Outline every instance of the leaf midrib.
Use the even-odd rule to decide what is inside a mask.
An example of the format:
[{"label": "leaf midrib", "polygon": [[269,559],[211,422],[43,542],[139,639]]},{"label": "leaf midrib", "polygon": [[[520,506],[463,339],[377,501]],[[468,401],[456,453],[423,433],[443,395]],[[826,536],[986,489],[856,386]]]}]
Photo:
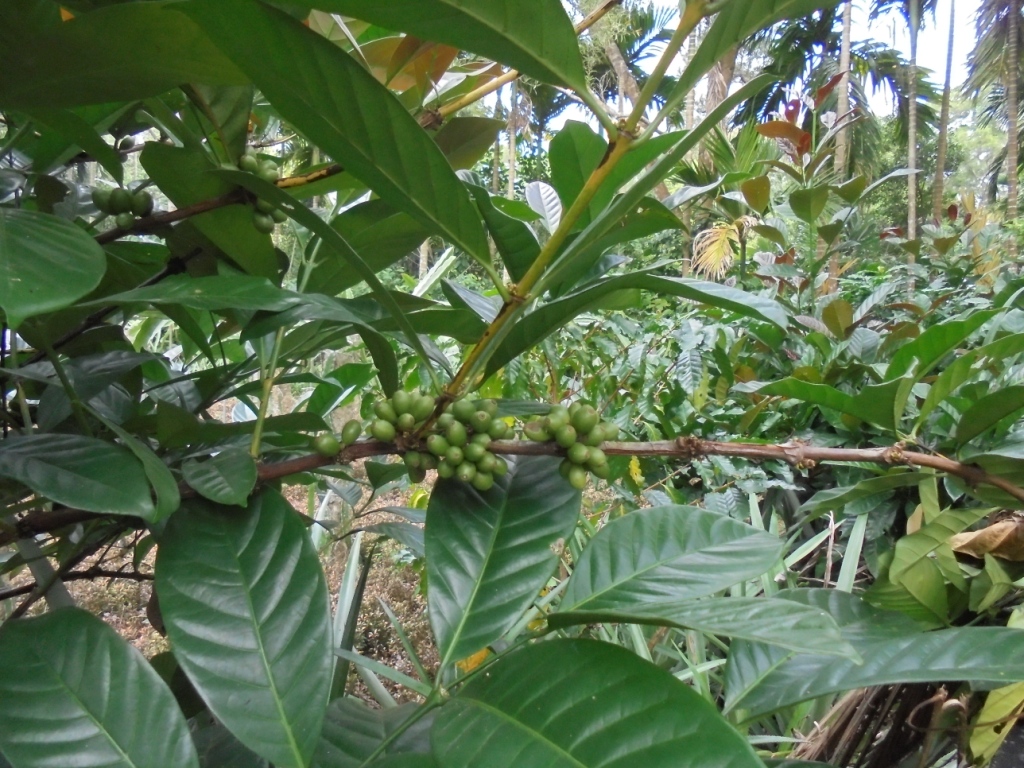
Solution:
[{"label": "leaf midrib", "polygon": [[570,761],[580,768],[592,768],[549,739],[538,731],[530,728],[510,714],[491,705],[481,700],[472,698],[467,700],[467,705],[475,706],[489,713],[510,724],[518,730],[535,737],[535,740],[549,747],[556,753]]}]

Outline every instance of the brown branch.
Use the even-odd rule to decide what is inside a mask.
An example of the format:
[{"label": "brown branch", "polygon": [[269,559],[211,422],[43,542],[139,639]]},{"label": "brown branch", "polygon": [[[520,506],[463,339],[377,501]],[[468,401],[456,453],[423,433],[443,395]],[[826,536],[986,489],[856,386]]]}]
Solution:
[{"label": "brown branch", "polygon": [[[808,469],[823,461],[846,463],[871,463],[889,466],[924,467],[962,478],[972,486],[990,484],[1024,503],[1024,489],[1000,477],[989,474],[979,467],[939,456],[903,450],[901,445],[864,449],[851,449],[818,447],[795,441],[783,444],[707,441],[689,436],[672,441],[636,442],[608,442],[600,446],[605,454],[613,456],[657,456],[674,457],[687,462],[710,456],[724,456],[755,461],[782,461],[798,468]],[[345,448],[336,456],[306,455],[284,461],[260,466],[258,473],[259,481],[265,482],[327,466],[347,464],[357,459],[403,453],[407,447],[380,441],[361,441]],[[12,529],[0,532],[0,547],[18,539],[55,531],[66,526],[105,517],[97,513],[61,508],[31,512],[16,522]],[[564,456],[566,451],[554,443],[540,443],[528,441],[494,441],[488,447],[493,453],[504,455],[539,455]],[[193,498],[198,495],[191,487],[181,484],[180,491],[182,498]],[[141,518],[122,518],[129,526],[142,527],[146,524]]]},{"label": "brown branch", "polygon": [[[118,579],[137,581],[150,581],[154,579],[153,575],[131,571],[119,571],[95,568],[91,568],[86,571],[69,573],[60,577],[60,581],[67,582],[81,580],[92,580],[101,578]],[[34,582],[17,587],[13,587],[5,590],[0,590],[0,602],[7,599],[31,593],[38,585]]]}]

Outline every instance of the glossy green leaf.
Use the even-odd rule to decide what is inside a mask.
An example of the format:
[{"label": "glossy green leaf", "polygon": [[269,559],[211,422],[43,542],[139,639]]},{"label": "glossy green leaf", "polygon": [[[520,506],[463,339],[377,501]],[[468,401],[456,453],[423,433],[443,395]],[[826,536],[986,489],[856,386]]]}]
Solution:
[{"label": "glossy green leaf", "polygon": [[593,308],[602,300],[615,293],[628,289],[638,289],[665,295],[676,296],[785,327],[787,322],[787,314],[784,308],[774,301],[716,283],[684,278],[671,278],[643,272],[611,277],[587,285],[578,291],[540,307],[519,320],[488,362],[488,373],[492,373],[566,324],[579,314]]},{"label": "glossy green leaf", "polygon": [[[608,149],[607,142],[599,136],[587,124],[577,121],[568,121],[551,141],[548,157],[551,169],[551,180],[565,209],[569,208],[576,199],[590,175],[598,166]],[[601,211],[592,205],[581,216],[576,226],[580,228],[590,223],[592,217]]]},{"label": "glossy green leaf", "polygon": [[142,464],[126,449],[112,443],[89,437],[66,434],[37,434],[23,437],[11,437],[0,443],[0,476],[17,480],[45,498],[73,508],[100,513],[137,516],[149,520],[154,519],[156,511]]},{"label": "glossy green leaf", "polygon": [[125,3],[106,6],[43,30],[26,28],[10,2],[0,4],[0,46],[7,58],[0,86],[0,104],[7,106],[58,108],[133,100],[157,95],[184,83],[244,84],[245,78],[228,58],[216,49],[197,26],[170,3]]},{"label": "glossy green leaf", "polygon": [[864,687],[902,683],[968,680],[1002,684],[1024,680],[1024,630],[1001,627],[965,627],[928,632],[905,615],[872,608],[856,596],[836,590],[813,589],[779,593],[779,597],[817,606],[830,613],[863,659],[863,664],[832,656],[790,653],[771,646],[740,641],[731,646],[725,677],[727,712],[733,712],[742,720],[760,716],[805,700]]},{"label": "glossy green leaf", "polygon": [[[1016,435],[1009,439],[986,450],[979,449],[968,446],[961,450],[958,459],[964,463],[975,464],[988,473],[1005,479],[1019,486],[1024,484],[1024,441]],[[985,484],[979,484],[968,490],[974,495],[991,504],[1017,508],[1021,502],[1004,491]]]},{"label": "glossy green leaf", "polygon": [[28,112],[33,119],[47,126],[93,157],[119,184],[123,184],[123,168],[120,154],[110,145],[105,142],[95,128],[75,112],[68,110],[38,107]]},{"label": "glossy green leaf", "polygon": [[181,468],[183,478],[190,486],[204,497],[219,504],[244,506],[257,481],[257,469],[255,461],[249,453],[240,448],[228,448],[204,461],[190,459],[183,462]]},{"label": "glossy green leaf", "polygon": [[1000,388],[996,391],[980,399],[965,411],[957,425],[956,439],[960,444],[965,443],[980,435],[1005,418],[1024,409],[1024,386],[1009,386]]},{"label": "glossy green leaf", "polygon": [[156,567],[156,583],[162,614],[176,658],[212,711],[246,746],[276,765],[297,768],[308,765],[317,744],[331,684],[332,667],[330,610],[324,575],[305,526],[285,500],[275,491],[264,491],[251,499],[247,511],[191,500],[171,517],[160,543]]},{"label": "glossy green leaf", "polygon": [[763,642],[798,651],[856,657],[856,652],[843,638],[838,627],[829,615],[816,607],[772,598],[746,598],[738,597],[695,599],[665,599],[660,596],[652,600],[641,598],[625,600],[602,599],[600,610],[577,610],[561,608],[548,616],[548,625],[555,628],[578,624],[595,624],[605,622],[628,623],[675,627],[736,638]]},{"label": "glossy green leaf", "polygon": [[920,484],[928,475],[918,472],[896,470],[888,474],[863,480],[851,486],[844,486],[826,489],[818,492],[800,507],[800,511],[818,513],[841,510],[844,506],[866,497],[889,492],[896,489]]},{"label": "glossy green leaf", "polygon": [[456,116],[446,121],[439,131],[433,136],[434,140],[453,168],[457,170],[470,169],[493,147],[498,135],[507,125],[505,121],[482,117],[470,116]]},{"label": "glossy green leaf", "polygon": [[916,380],[923,378],[941,359],[967,340],[970,336],[995,315],[1000,310],[985,310],[976,312],[965,320],[951,320],[940,323],[929,328],[917,338],[901,347],[893,357],[886,371],[885,378],[889,380],[905,376],[912,371]]},{"label": "glossy green leaf", "polygon": [[482,492],[456,480],[440,480],[435,486],[428,505],[425,541],[429,585],[428,600],[430,620],[444,667],[471,655],[500,638],[512,626],[535,599],[557,565],[557,557],[550,547],[560,538],[568,537],[576,523],[582,497],[558,473],[558,461],[550,457],[523,457],[509,463],[509,474],[496,480],[491,490]]},{"label": "glossy green leaf", "polygon": [[[344,698],[333,701],[327,712],[319,745],[312,764],[313,768],[360,768],[364,763],[387,738],[395,736],[397,731],[419,708],[414,704],[405,704],[391,709],[371,709],[358,699]],[[421,719],[395,738],[384,751],[384,755],[416,754],[430,756],[429,728],[434,718],[428,716]]]},{"label": "glossy green leaf", "polygon": [[523,768],[530,765],[551,768],[700,768],[719,766],[759,768],[762,764],[744,738],[721,717],[715,707],[670,674],[621,647],[589,640],[558,639],[529,646],[499,661],[469,683],[441,709],[431,734],[435,757],[446,768]]},{"label": "glossy green leaf", "polygon": [[804,189],[800,189],[791,193],[789,197],[790,208],[797,217],[808,223],[814,223],[824,210],[830,191],[828,186],[821,186]]},{"label": "glossy green leaf", "polygon": [[526,223],[503,212],[497,208],[490,192],[480,184],[467,181],[467,186],[476,201],[479,210],[505,266],[513,280],[519,281],[526,273],[540,252],[540,245],[534,232]]},{"label": "glossy green leaf", "polygon": [[903,575],[921,561],[929,557],[941,548],[946,549],[950,547],[949,540],[952,536],[965,530],[987,516],[992,510],[983,509],[947,509],[913,533],[902,537],[896,542],[892,561],[889,568],[888,576],[891,581],[898,584],[902,582]]},{"label": "glossy green leaf", "polygon": [[187,726],[172,693],[143,656],[102,621],[82,609],[64,608],[38,617],[6,622],[0,633],[0,749],[15,768],[41,768],[45,766],[75,766],[79,768],[198,768],[199,762]]},{"label": "glossy green leaf", "polygon": [[[139,159],[151,178],[177,207],[183,207],[230,193],[234,189],[230,183],[210,172],[218,167],[208,153],[199,148],[176,147],[149,141]],[[251,205],[240,203],[219,208],[189,218],[189,222],[250,275],[264,277],[276,281],[280,268],[271,238],[253,227],[253,210]]]},{"label": "glossy green leaf", "polygon": [[194,309],[212,311],[231,309],[250,310],[283,311],[296,306],[303,301],[303,297],[299,294],[276,287],[265,278],[242,275],[199,277],[193,278],[186,275],[176,275],[167,278],[158,285],[145,287],[115,294],[88,304],[99,305],[140,303],[157,305],[166,304],[176,304]]},{"label": "glossy green leaf", "polygon": [[[374,272],[379,272],[411,253],[432,233],[405,212],[399,211],[387,202],[377,199],[358,204],[347,210],[331,221],[331,225],[363,259]],[[360,283],[363,278],[350,264],[331,250],[321,249],[309,279],[309,290],[334,296]]]},{"label": "glossy green leaf", "polygon": [[474,52],[511,66],[537,80],[577,88],[587,87],[575,31],[559,0],[392,0],[382,3],[371,0],[286,0],[291,4],[300,4],[356,17],[388,29],[407,32],[423,39],[447,44],[460,49]]},{"label": "glossy green leaf", "polygon": [[154,515],[150,522],[162,521],[179,508],[181,498],[177,481],[166,464],[148,445],[117,425],[93,411],[96,416],[106,425],[135,456],[141,463],[146,476],[153,489],[156,499]]},{"label": "glossy green leaf", "polygon": [[100,246],[81,229],[70,222],[49,214],[13,208],[0,208],[0,308],[5,312],[8,325],[15,330],[26,318],[65,308],[94,289],[102,278],[106,269],[106,259]]},{"label": "glossy green leaf", "polygon": [[[644,154],[646,171],[620,195],[614,198],[602,211],[558,257],[546,273],[543,281],[545,285],[558,285],[571,273],[578,270],[577,261],[586,258],[591,246],[609,234],[625,216],[635,211],[643,198],[669,175],[683,157],[698,144],[705,135],[724,120],[737,104],[750,97],[773,80],[769,75],[760,75],[731,94],[696,126],[685,133],[671,146],[655,145],[664,152],[659,158],[650,158]],[[626,177],[617,177],[616,184],[623,184],[641,170],[629,161],[631,153],[627,153],[622,162],[623,168],[628,169]],[[644,152],[642,144],[640,149],[633,152]]]},{"label": "glossy green leaf", "polygon": [[671,505],[639,510],[609,523],[595,536],[580,556],[561,601],[560,611],[618,611],[633,606],[705,596],[762,574],[779,561],[784,544],[777,538],[731,518],[696,507]]},{"label": "glossy green leaf", "polygon": [[350,55],[281,11],[245,0],[223,0],[215,4],[206,3],[190,4],[189,12],[255,83],[281,115],[349,171],[369,185],[380,196],[443,235],[475,258],[490,261],[487,241],[474,205],[441,151],[399,101]]},{"label": "glossy green leaf", "polygon": [[736,386],[738,391],[755,392],[761,395],[770,395],[788,397],[850,414],[886,429],[893,429],[895,425],[894,408],[899,391],[905,380],[899,379],[876,385],[866,385],[857,395],[851,395],[828,385],[812,383],[792,376],[773,383],[752,382]]}]

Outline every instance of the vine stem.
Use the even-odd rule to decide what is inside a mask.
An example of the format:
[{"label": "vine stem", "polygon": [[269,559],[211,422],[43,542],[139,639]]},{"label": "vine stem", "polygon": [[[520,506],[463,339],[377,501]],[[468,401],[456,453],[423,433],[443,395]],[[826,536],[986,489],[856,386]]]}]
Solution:
[{"label": "vine stem", "polygon": [[[741,458],[756,462],[781,461],[798,468],[810,469],[820,462],[861,463],[931,469],[961,478],[972,486],[988,485],[999,489],[1024,503],[1024,488],[986,472],[976,465],[966,464],[940,456],[904,450],[902,443],[884,447],[857,449],[819,447],[796,441],[779,444],[712,441],[687,436],[670,441],[638,442],[607,442],[600,447],[607,455],[676,457],[681,461],[690,462],[711,456]],[[358,459],[404,453],[405,449],[392,442],[368,440],[355,443],[343,449],[337,456],[327,457],[316,454],[301,456],[281,462],[261,465],[258,471],[259,481],[266,482],[332,465],[347,464]],[[0,547],[18,539],[51,532],[70,525],[102,518],[102,514],[58,507],[30,513],[10,526],[10,530],[0,530]],[[556,444],[525,441],[494,441],[488,447],[494,454],[565,456],[565,451]],[[195,497],[197,492],[183,483],[179,488],[182,499]],[[141,519],[117,518],[138,527],[146,525]]]}]

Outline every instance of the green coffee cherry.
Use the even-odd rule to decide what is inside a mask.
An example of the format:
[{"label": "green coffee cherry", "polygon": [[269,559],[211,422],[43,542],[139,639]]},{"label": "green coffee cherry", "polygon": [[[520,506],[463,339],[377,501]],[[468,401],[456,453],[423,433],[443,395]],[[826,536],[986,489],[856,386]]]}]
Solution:
[{"label": "green coffee cherry", "polygon": [[590,432],[599,423],[599,415],[593,407],[584,404],[571,418],[571,423],[577,432],[585,434]]},{"label": "green coffee cherry", "polygon": [[498,406],[497,402],[492,399],[487,399],[476,402],[476,406],[478,410],[485,411],[490,417],[494,418],[497,414]]},{"label": "green coffee cherry", "polygon": [[132,195],[124,188],[119,187],[111,189],[109,197],[109,212],[113,214],[130,213],[132,205]]},{"label": "green coffee cherry", "polygon": [[422,468],[426,470],[437,469],[439,462],[439,458],[429,453],[421,453],[421,460]]},{"label": "green coffee cherry", "polygon": [[574,466],[571,461],[567,459],[563,459],[559,465],[559,473],[563,478],[568,479],[570,469]]},{"label": "green coffee cherry", "polygon": [[411,482],[415,484],[424,482],[426,479],[426,470],[422,468],[417,468],[415,469],[409,468],[408,473]]},{"label": "green coffee cherry", "polygon": [[342,443],[346,446],[356,442],[362,432],[362,425],[360,421],[354,419],[349,421],[343,426],[342,433]]},{"label": "green coffee cherry", "polygon": [[614,441],[618,439],[620,432],[618,425],[612,422],[605,421],[600,424],[605,442],[606,441]]},{"label": "green coffee cherry", "polygon": [[92,189],[91,197],[93,204],[103,213],[110,213],[110,202],[112,190],[107,187],[96,187]]},{"label": "green coffee cherry", "polygon": [[487,451],[485,451],[479,460],[476,461],[477,468],[479,472],[494,473],[497,467],[498,460],[495,455]]},{"label": "green coffee cherry", "polygon": [[377,439],[386,442],[394,440],[396,436],[396,430],[394,424],[383,419],[377,419],[371,424],[370,431],[372,436]]},{"label": "green coffee cherry", "polygon": [[566,425],[557,430],[554,435],[556,443],[563,448],[568,448],[577,442],[577,431],[570,425]]},{"label": "green coffee cherry", "polygon": [[410,413],[413,400],[413,395],[405,390],[398,390],[392,395],[391,400],[395,413],[399,416]]},{"label": "green coffee cherry", "polygon": [[485,447],[474,441],[469,443],[465,446],[464,453],[465,459],[474,463],[479,463],[483,458],[487,452]]},{"label": "green coffee cherry", "polygon": [[476,432],[485,432],[489,429],[492,419],[492,418],[487,412],[480,410],[482,411],[477,411],[470,417],[469,424]]},{"label": "green coffee cherry", "polygon": [[477,471],[471,481],[473,487],[482,492],[485,492],[493,487],[494,483],[493,475],[487,472]]},{"label": "green coffee cherry", "polygon": [[468,434],[466,428],[460,422],[456,421],[449,425],[446,431],[447,438],[450,444],[461,447],[467,444],[468,438]]},{"label": "green coffee cherry", "polygon": [[607,466],[607,458],[604,452],[599,448],[596,447],[588,449],[588,455],[585,462],[592,471],[596,466]]},{"label": "green coffee cherry", "polygon": [[468,424],[476,412],[475,406],[470,400],[463,399],[452,404],[452,414],[458,421],[464,424]]},{"label": "green coffee cherry", "polygon": [[117,149],[123,152],[134,148],[136,142],[134,136],[125,136],[119,141],[117,145]]},{"label": "green coffee cherry", "polygon": [[135,218],[131,213],[119,213],[115,218],[116,225],[121,229],[128,230],[134,226]]},{"label": "green coffee cherry", "polygon": [[263,234],[269,234],[273,233],[275,227],[275,223],[272,217],[267,214],[258,212],[254,212],[253,217],[253,224],[256,230]]},{"label": "green coffee cherry", "polygon": [[538,442],[548,442],[551,438],[550,434],[544,429],[543,424],[539,421],[531,421],[524,426],[524,435],[530,440]]},{"label": "green coffee cherry", "polygon": [[426,395],[420,395],[414,398],[410,407],[410,411],[417,421],[423,421],[430,417],[434,410],[435,402],[432,398]]},{"label": "green coffee cherry", "polygon": [[444,457],[450,445],[447,440],[442,436],[438,434],[434,434],[427,437],[426,446],[430,453],[438,457]]},{"label": "green coffee cherry", "polygon": [[579,466],[571,464],[567,474],[567,478],[571,486],[578,490],[583,490],[587,483],[588,478],[586,470]]},{"label": "green coffee cherry", "polygon": [[379,418],[392,423],[396,422],[398,417],[396,411],[389,401],[379,401],[373,404],[373,409],[375,413]]},{"label": "green coffee cherry", "polygon": [[152,197],[150,193],[144,190],[140,190],[135,192],[132,196],[131,211],[135,216],[142,217],[148,216],[152,213],[154,205]]},{"label": "green coffee cherry", "polygon": [[574,464],[581,465],[585,464],[590,457],[590,453],[591,449],[580,443],[575,443],[568,448],[566,453],[568,460]]},{"label": "green coffee cherry", "polygon": [[450,413],[446,412],[441,414],[438,418],[436,422],[437,427],[442,430],[446,430],[451,424],[455,422],[455,417]]},{"label": "green coffee cherry", "polygon": [[463,482],[469,483],[473,480],[477,473],[476,466],[468,462],[464,462],[459,464],[455,471],[456,478]]},{"label": "green coffee cherry", "polygon": [[486,447],[491,443],[491,438],[489,434],[485,433],[478,433],[471,436],[470,442],[481,446]]},{"label": "green coffee cherry", "polygon": [[275,223],[280,224],[286,222],[288,219],[288,215],[282,210],[276,208],[269,213],[271,217]]},{"label": "green coffee cherry", "polygon": [[266,160],[259,163],[257,174],[262,179],[269,182],[274,182],[278,180],[280,174],[277,164],[270,160]]},{"label": "green coffee cherry", "polygon": [[444,456],[445,459],[450,465],[457,466],[461,464],[465,461],[465,456],[461,447],[454,445],[450,445]]},{"label": "green coffee cherry", "polygon": [[497,440],[504,439],[507,435],[510,427],[503,421],[499,419],[495,419],[490,425],[488,429],[488,435],[492,438]]},{"label": "green coffee cherry", "polygon": [[246,153],[248,154],[243,154],[238,163],[239,169],[245,172],[254,174],[259,172],[260,165],[259,161],[255,155]]},{"label": "green coffee cherry", "polygon": [[589,468],[591,473],[595,476],[602,479],[607,479],[610,474],[610,468],[608,464],[604,464],[600,465],[590,465]]},{"label": "green coffee cherry", "polygon": [[264,199],[257,199],[255,206],[256,210],[263,213],[269,214],[276,210],[276,206],[272,203]]},{"label": "green coffee cherry", "polygon": [[416,451],[408,451],[403,455],[403,460],[409,469],[420,469],[423,465],[423,455]]},{"label": "green coffee cherry", "polygon": [[403,413],[398,416],[396,424],[399,430],[406,432],[410,432],[415,428],[416,420],[412,414],[408,413]]},{"label": "green coffee cherry", "polygon": [[313,441],[313,449],[322,456],[327,457],[336,456],[340,451],[342,447],[340,443],[334,435],[329,433],[316,436]]},{"label": "green coffee cherry", "polygon": [[437,469],[438,476],[443,479],[450,479],[454,477],[455,473],[455,468],[442,459],[438,464]]},{"label": "green coffee cherry", "polygon": [[500,456],[495,456],[495,466],[491,473],[496,477],[504,477],[508,472],[508,465],[505,459]]},{"label": "green coffee cherry", "polygon": [[569,424],[570,419],[568,409],[563,406],[553,406],[546,419],[547,428],[552,432],[556,431],[563,426]]}]

